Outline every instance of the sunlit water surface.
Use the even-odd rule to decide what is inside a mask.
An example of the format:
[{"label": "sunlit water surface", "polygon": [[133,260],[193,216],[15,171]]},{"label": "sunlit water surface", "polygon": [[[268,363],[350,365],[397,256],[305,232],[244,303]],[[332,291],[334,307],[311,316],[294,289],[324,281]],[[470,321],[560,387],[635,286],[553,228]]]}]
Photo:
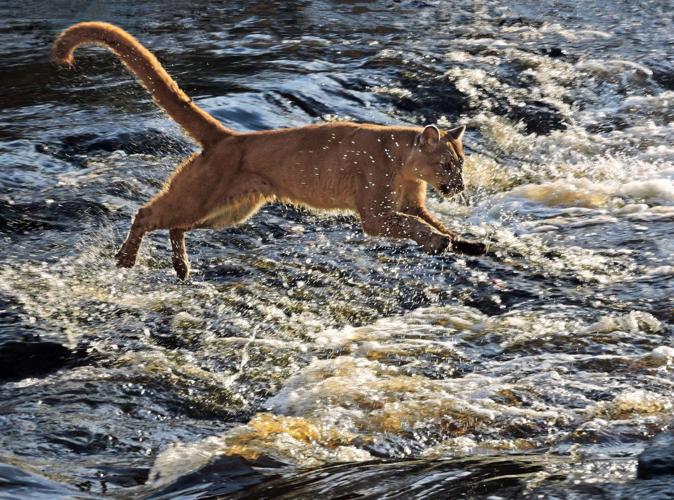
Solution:
[{"label": "sunlit water surface", "polygon": [[[674,172],[674,71],[671,17],[667,2],[576,3],[400,1],[232,2],[217,6],[199,2],[117,2],[108,7],[23,1],[0,7],[1,92],[0,121],[0,351],[4,365],[0,371],[0,485],[10,497],[234,495],[257,497],[466,495],[570,496],[667,494],[674,482],[634,484],[637,454],[673,420]],[[468,124],[465,200],[444,201],[431,193],[430,208],[456,231],[492,241],[493,257],[427,256],[411,243],[368,238],[349,214],[321,214],[272,205],[240,228],[189,233],[188,246],[194,272],[189,283],[176,282],[166,233],[147,237],[134,270],[116,270],[112,258],[134,212],[193,147],[115,59],[99,48],[79,51],[76,71],[59,70],[48,61],[49,46],[57,33],[72,23],[91,18],[122,25],[147,45],[198,104],[236,130],[258,130],[343,119],[384,124]]]}]

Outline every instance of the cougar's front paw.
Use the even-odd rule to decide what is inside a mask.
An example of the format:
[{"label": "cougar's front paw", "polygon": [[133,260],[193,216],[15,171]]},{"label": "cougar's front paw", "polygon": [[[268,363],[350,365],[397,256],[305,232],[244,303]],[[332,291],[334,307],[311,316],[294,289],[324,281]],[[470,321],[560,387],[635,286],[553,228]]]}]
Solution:
[{"label": "cougar's front paw", "polygon": [[423,247],[424,251],[430,254],[437,254],[442,252],[452,245],[452,239],[448,236],[439,234],[434,234],[424,243]]},{"label": "cougar's front paw", "polygon": [[475,256],[485,254],[487,250],[486,245],[482,243],[474,241],[460,240],[454,240],[451,245],[453,250],[458,253]]}]

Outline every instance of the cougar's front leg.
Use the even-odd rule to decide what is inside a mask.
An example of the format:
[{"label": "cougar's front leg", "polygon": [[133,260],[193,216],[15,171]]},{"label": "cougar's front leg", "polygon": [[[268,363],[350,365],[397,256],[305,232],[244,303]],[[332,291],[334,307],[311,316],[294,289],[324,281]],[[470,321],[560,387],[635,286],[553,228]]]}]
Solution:
[{"label": "cougar's front leg", "polygon": [[466,240],[462,238],[456,233],[450,230],[431,213],[424,207],[420,207],[411,213],[420,218],[435,228],[442,233],[450,237],[451,241],[451,250],[460,253],[470,255],[481,255],[487,252],[486,245],[480,242]]},{"label": "cougar's front leg", "polygon": [[458,238],[457,234],[448,228],[424,206],[419,207],[410,207],[402,212],[409,215],[415,216],[421,219],[436,229],[436,230],[453,238]]},{"label": "cougar's front leg", "polygon": [[391,212],[374,216],[370,215],[362,216],[362,226],[364,231],[368,234],[374,236],[383,236],[404,239],[411,239],[421,246],[427,252],[433,254],[441,252],[450,246],[452,242],[451,237],[441,233],[431,226],[419,218],[397,212]]},{"label": "cougar's front leg", "polygon": [[361,192],[357,200],[357,206],[364,232],[373,236],[382,236],[405,239],[412,239],[430,253],[437,253],[442,251],[450,245],[451,237],[441,233],[429,224],[418,217],[402,213],[394,209],[393,193],[383,191],[377,192]]},{"label": "cougar's front leg", "polygon": [[403,193],[401,205],[401,211],[406,214],[420,218],[441,233],[445,234],[451,238],[451,249],[457,252],[470,255],[480,255],[486,253],[486,247],[483,243],[461,239],[458,234],[448,228],[426,208],[425,204],[427,187],[425,182],[419,181],[417,182],[410,182],[403,186]]},{"label": "cougar's front leg", "polygon": [[408,182],[403,185],[403,189],[402,198],[400,202],[400,211],[406,214],[415,216],[420,218],[443,234],[453,237],[457,237],[456,233],[450,230],[426,208],[425,203],[427,191],[427,184],[421,180],[416,182]]},{"label": "cougar's front leg", "polygon": [[418,217],[397,212],[393,212],[374,216],[367,216],[362,218],[362,228],[368,235],[411,239],[418,243],[427,253],[434,254],[447,250],[469,255],[483,255],[486,251],[486,246],[482,243],[465,240],[439,232],[438,230]]}]

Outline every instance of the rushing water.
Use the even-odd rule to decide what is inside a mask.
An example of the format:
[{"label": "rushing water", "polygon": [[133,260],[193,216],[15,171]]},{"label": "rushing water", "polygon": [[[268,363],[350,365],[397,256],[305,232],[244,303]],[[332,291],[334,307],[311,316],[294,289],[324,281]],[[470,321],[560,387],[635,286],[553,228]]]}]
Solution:
[{"label": "rushing water", "polygon": [[[0,3],[0,238],[0,497],[190,497],[236,494],[246,497],[461,496],[664,496],[674,488],[674,480],[634,482],[637,454],[674,419],[674,317],[674,45],[670,2],[327,1],[243,2],[38,2],[29,0]],[[270,206],[240,228],[189,233],[193,279],[179,284],[171,267],[167,234],[158,232],[145,240],[136,268],[118,271],[112,259],[134,212],[193,147],[109,52],[94,48],[79,50],[75,72],[54,67],[48,49],[57,32],[75,22],[94,19],[118,23],[150,47],[191,97],[230,128],[256,130],[343,119],[384,124],[468,124],[465,200],[444,201],[431,193],[430,208],[458,232],[492,240],[492,257],[427,256],[411,243],[365,237],[349,214],[317,214],[285,206]]]}]

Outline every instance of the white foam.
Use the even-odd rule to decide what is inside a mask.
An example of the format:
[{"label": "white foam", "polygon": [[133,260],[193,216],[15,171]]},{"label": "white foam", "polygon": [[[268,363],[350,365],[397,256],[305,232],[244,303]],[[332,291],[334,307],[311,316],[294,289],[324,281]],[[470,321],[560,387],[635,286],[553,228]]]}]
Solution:
[{"label": "white foam", "polygon": [[669,346],[660,346],[652,350],[650,356],[657,359],[669,362],[669,361],[674,360],[674,348]]},{"label": "white foam", "polygon": [[[647,201],[652,203],[665,202],[674,202],[674,181],[664,178],[637,180],[625,183],[621,183],[610,181],[595,181],[585,178],[569,178],[569,179],[537,184],[527,184],[516,187],[505,194],[506,197],[514,197],[523,198],[549,206],[560,207],[574,207],[597,208],[616,206],[618,197],[630,202]],[[632,203],[631,209],[624,209],[624,205],[618,209],[617,214],[633,213],[645,209],[644,204]]]},{"label": "white foam", "polygon": [[651,332],[656,332],[660,331],[664,328],[661,322],[651,314],[639,311],[631,311],[630,313],[620,316],[604,316],[596,322],[584,328],[582,331],[585,334],[602,332],[603,333],[618,331],[636,332],[645,330]]},{"label": "white foam", "polygon": [[655,200],[674,201],[674,181],[667,179],[654,179],[650,180],[634,181],[621,185],[616,191],[617,194],[633,199]]}]

